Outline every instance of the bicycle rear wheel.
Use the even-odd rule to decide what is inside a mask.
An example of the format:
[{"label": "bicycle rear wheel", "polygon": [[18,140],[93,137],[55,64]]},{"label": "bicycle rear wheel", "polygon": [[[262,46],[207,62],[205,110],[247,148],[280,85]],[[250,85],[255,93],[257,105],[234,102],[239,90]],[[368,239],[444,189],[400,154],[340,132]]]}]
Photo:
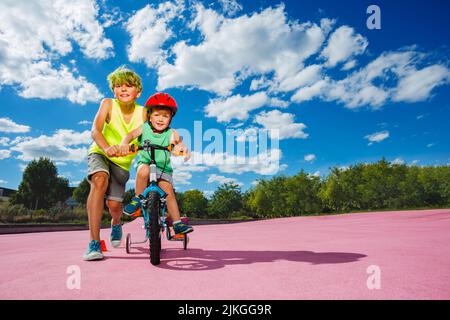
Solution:
[{"label": "bicycle rear wheel", "polygon": [[149,193],[148,200],[148,212],[150,217],[149,221],[150,235],[149,239],[150,253],[150,263],[157,266],[160,262],[161,241],[160,230],[160,194],[155,191]]}]

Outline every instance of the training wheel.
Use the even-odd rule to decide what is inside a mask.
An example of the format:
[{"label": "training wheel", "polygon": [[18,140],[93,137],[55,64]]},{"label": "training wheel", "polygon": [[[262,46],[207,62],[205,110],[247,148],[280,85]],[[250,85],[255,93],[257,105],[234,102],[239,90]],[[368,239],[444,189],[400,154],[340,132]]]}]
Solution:
[{"label": "training wheel", "polygon": [[129,232],[126,237],[126,251],[129,255],[130,252],[131,244],[131,235]]},{"label": "training wheel", "polygon": [[183,240],[184,250],[187,250],[187,245],[189,241],[189,239],[187,234],[185,234],[184,241]]}]

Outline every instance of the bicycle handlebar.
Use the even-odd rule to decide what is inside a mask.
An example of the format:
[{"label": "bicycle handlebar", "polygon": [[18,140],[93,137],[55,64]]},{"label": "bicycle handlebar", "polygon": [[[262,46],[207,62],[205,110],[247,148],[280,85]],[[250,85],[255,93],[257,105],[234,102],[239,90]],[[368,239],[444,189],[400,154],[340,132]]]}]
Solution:
[{"label": "bicycle handlebar", "polygon": [[158,150],[168,151],[175,155],[179,155],[180,156],[184,155],[183,151],[174,152],[175,144],[171,144],[167,146],[163,146],[155,144],[151,144],[148,140],[144,140],[144,145],[140,145],[140,146],[134,144],[129,146],[129,152],[131,153],[135,153],[140,150],[149,151],[151,151],[151,149]]}]

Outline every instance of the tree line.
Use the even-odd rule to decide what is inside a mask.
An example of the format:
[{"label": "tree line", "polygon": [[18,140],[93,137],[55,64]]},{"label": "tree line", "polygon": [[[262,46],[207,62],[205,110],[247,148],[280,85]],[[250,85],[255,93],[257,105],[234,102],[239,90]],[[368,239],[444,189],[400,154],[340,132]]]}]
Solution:
[{"label": "tree line", "polygon": [[[302,171],[293,176],[275,176],[270,179],[260,179],[255,186],[244,192],[237,184],[226,183],[218,187],[210,198],[205,197],[204,192],[196,189],[183,192],[175,192],[181,213],[193,218],[237,218],[242,217],[261,218],[348,212],[352,211],[409,209],[416,208],[444,207],[450,205],[450,166],[410,166],[403,164],[390,163],[383,158],[379,162],[368,164],[357,164],[346,168],[332,167],[328,176],[323,179]],[[83,182],[80,186],[78,192],[86,197],[89,191],[88,182]],[[134,189],[127,190],[126,203],[134,194]],[[85,198],[79,198],[79,202],[85,202]]]},{"label": "tree line", "polygon": [[[369,164],[361,163],[346,168],[332,167],[328,176],[322,179],[318,176],[310,175],[302,170],[294,176],[281,175],[259,180],[257,184],[244,193],[237,184],[226,183],[218,187],[209,199],[202,191],[196,189],[183,192],[175,192],[181,213],[193,218],[263,218],[346,212],[358,210],[389,210],[419,208],[442,207],[450,205],[450,166],[410,166],[403,164],[390,163],[383,158],[378,162]],[[33,160],[26,168],[18,191],[11,199],[11,204],[20,204],[30,209],[49,209],[71,196],[83,207],[86,203],[89,192],[89,184],[85,178],[76,189],[71,190],[67,179],[59,177],[55,165],[48,159]],[[126,192],[124,203],[128,202],[134,194],[134,188]]]}]

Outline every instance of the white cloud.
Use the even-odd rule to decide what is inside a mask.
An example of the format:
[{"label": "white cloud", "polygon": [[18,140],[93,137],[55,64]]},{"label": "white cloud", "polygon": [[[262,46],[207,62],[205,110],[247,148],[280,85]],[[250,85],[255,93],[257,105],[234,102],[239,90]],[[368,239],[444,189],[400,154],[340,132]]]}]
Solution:
[{"label": "white cloud", "polygon": [[0,184],[7,184],[8,182],[8,181],[0,179]]},{"label": "white cloud", "polygon": [[242,10],[242,5],[240,4],[235,0],[219,0],[220,3],[223,8],[224,13],[229,16],[233,16],[238,12]]},{"label": "white cloud", "polygon": [[[274,130],[278,131],[278,139],[298,138],[305,139],[309,136],[302,131],[306,128],[306,125],[302,123],[294,123],[294,114],[288,113],[283,113],[278,110],[273,110],[268,112],[262,112],[255,116],[255,123],[262,125],[265,129],[270,130]],[[270,134],[273,139],[272,132]]]},{"label": "white cloud", "polygon": [[393,101],[397,101],[414,102],[426,100],[430,95],[432,90],[436,87],[444,84],[450,81],[450,71],[447,67],[440,65],[434,65],[418,70],[409,70],[406,75],[401,78],[396,89],[394,90]]},{"label": "white cloud", "polygon": [[388,131],[384,130],[386,131],[376,132],[375,133],[368,135],[367,135],[364,137],[370,141],[369,145],[370,145],[374,142],[380,142],[388,138],[389,136],[389,131]]},{"label": "white cloud", "polygon": [[392,163],[393,164],[398,164],[400,165],[405,164],[405,161],[401,158],[397,158],[393,160]]},{"label": "white cloud", "polygon": [[242,81],[252,75],[263,75],[274,71],[277,83],[297,74],[302,68],[302,62],[319,50],[325,38],[325,32],[316,24],[310,22],[301,24],[296,21],[288,21],[284,9],[284,4],[274,8],[268,8],[259,13],[254,13],[250,16],[244,15],[233,19],[225,17],[210,9],[206,9],[201,5],[196,5],[197,15],[192,26],[200,30],[204,40],[197,45],[190,45],[183,41],[178,42],[173,48],[175,59],[173,64],[166,62],[158,68],[158,90],[170,87],[195,87],[214,92],[222,96],[227,96]]},{"label": "white cloud", "polygon": [[[22,89],[19,95],[25,98],[35,98],[46,99],[65,98],[74,103],[77,103],[83,105],[90,101],[98,101],[103,97],[94,84],[90,83],[83,76],[75,77],[64,65],[58,70],[53,69],[48,61],[42,61],[31,65],[29,70],[33,76],[29,79],[22,81]],[[53,90],[47,90],[50,86]]]},{"label": "white cloud", "polygon": [[89,125],[92,125],[92,121],[84,120],[81,121],[77,123],[80,125],[87,125],[85,126]]},{"label": "white cloud", "polygon": [[247,120],[250,111],[260,108],[272,102],[265,92],[259,92],[252,95],[242,96],[240,94],[227,98],[221,98],[210,100],[208,104],[205,108],[205,110],[207,117],[215,117],[220,122],[228,122],[233,119],[242,120]]},{"label": "white cloud", "polygon": [[174,170],[173,177],[175,184],[180,184],[187,185],[191,184],[190,180],[192,177],[192,172],[202,172],[208,170],[209,168],[201,163],[192,161],[192,157],[190,161],[184,161],[183,157],[171,157],[171,164]]},{"label": "white cloud", "polygon": [[247,141],[251,143],[255,143],[257,142],[260,128],[254,127],[248,127],[250,128],[243,129],[229,130],[229,133],[235,136],[236,136],[236,142],[245,142]]},{"label": "white cloud", "polygon": [[311,85],[315,83],[321,79],[321,74],[322,66],[314,64],[303,69],[293,76],[287,77],[278,84],[274,86],[273,90],[278,91],[288,92],[294,90],[298,88],[307,86]]},{"label": "white cloud", "polygon": [[357,61],[355,60],[351,60],[347,62],[343,65],[342,69],[343,71],[347,71],[354,68],[357,64]]},{"label": "white cloud", "polygon": [[[301,88],[291,97],[292,101],[298,103],[316,98],[320,98],[326,101],[336,101],[351,109],[369,106],[375,109],[380,107],[390,101],[396,102],[401,101],[409,102],[426,100],[430,95],[433,89],[448,82],[450,71],[443,65],[433,65],[417,71],[418,64],[423,63],[424,55],[414,51],[404,50],[402,51],[384,53],[364,67],[354,72],[342,80],[334,81],[327,76],[310,86]],[[393,82],[394,86],[387,86],[388,82]]]},{"label": "white cloud", "polygon": [[8,146],[10,141],[10,139],[6,137],[0,137],[0,146]]},{"label": "white cloud", "polygon": [[104,36],[103,28],[96,19],[98,14],[98,8],[94,0],[81,0],[76,2],[61,0],[26,1],[22,0],[5,0],[0,3],[0,85],[14,85],[21,96],[28,98],[40,98],[44,99],[65,98],[75,103],[84,104],[89,101],[97,101],[101,96],[95,86],[84,78],[73,74],[77,68],[71,70],[59,62],[60,58],[66,56],[72,52],[74,42],[86,57],[92,59],[104,59],[113,56],[112,42]]},{"label": "white cloud", "polygon": [[316,158],[317,157],[313,154],[308,154],[304,156],[304,160],[310,162],[310,161],[314,161]]},{"label": "white cloud", "polygon": [[0,150],[0,160],[2,160],[10,157],[11,156],[11,152],[8,150]]},{"label": "white cloud", "polygon": [[264,89],[272,85],[271,81],[266,78],[265,76],[262,76],[258,78],[252,80],[250,86],[250,90],[253,91]]},{"label": "white cloud", "polygon": [[124,14],[120,9],[119,7],[110,7],[106,2],[106,0],[102,0],[100,3],[102,11],[103,12],[100,17],[102,27],[105,28],[121,23],[123,23],[124,19]]},{"label": "white cloud", "polygon": [[165,42],[174,35],[168,24],[184,10],[183,2],[162,2],[157,8],[147,5],[143,8],[137,11],[134,15],[130,17],[128,21],[125,25],[127,30],[131,36],[131,42],[127,49],[129,60],[133,62],[144,62],[148,67],[153,68],[158,66],[164,61],[167,56],[166,50],[161,49]]},{"label": "white cloud", "polygon": [[59,161],[63,163],[68,162],[72,162],[79,163],[85,160],[87,153],[87,145],[91,143],[91,133],[87,130],[83,132],[76,132],[72,130],[60,129],[52,136],[42,135],[38,137],[25,140],[17,143],[11,150],[20,153],[16,158],[23,161],[30,161],[36,158],[43,157],[47,157],[55,161]]},{"label": "white cloud", "polygon": [[200,153],[193,151],[191,159],[175,169],[174,166],[174,172],[185,166],[192,168],[202,168],[197,171],[204,171],[211,168],[217,169],[223,173],[228,173],[239,174],[249,172],[253,172],[262,175],[273,175],[286,168],[288,166],[280,163],[282,153],[280,149],[272,148],[261,152],[254,156],[245,156],[226,153]]},{"label": "white cloud", "polygon": [[25,133],[30,131],[30,127],[29,126],[16,124],[15,122],[8,118],[0,118],[0,132],[13,133]]},{"label": "white cloud", "polygon": [[335,67],[338,63],[347,61],[348,59],[357,55],[363,54],[366,49],[368,45],[368,40],[359,34],[355,34],[353,28],[346,26],[341,26],[336,30],[332,33],[328,41],[327,45],[322,52],[321,55],[323,57],[327,60],[326,65],[330,67]]},{"label": "white cloud", "polygon": [[322,96],[320,95],[324,94],[324,90],[328,85],[328,84],[326,80],[320,80],[313,84],[313,85],[302,88],[297,91],[291,98],[292,101],[295,102],[299,103],[304,101],[308,101],[312,99],[317,96]]},{"label": "white cloud", "polygon": [[209,174],[208,177],[207,183],[211,183],[218,182],[219,184],[230,183],[236,184],[239,186],[243,186],[243,184],[236,179],[235,178],[231,178],[220,175],[214,174]]},{"label": "white cloud", "polygon": [[190,172],[186,171],[175,170],[173,174],[173,178],[174,184],[178,185],[182,184],[183,185],[187,185],[191,184],[190,179],[192,178],[192,174]]}]

